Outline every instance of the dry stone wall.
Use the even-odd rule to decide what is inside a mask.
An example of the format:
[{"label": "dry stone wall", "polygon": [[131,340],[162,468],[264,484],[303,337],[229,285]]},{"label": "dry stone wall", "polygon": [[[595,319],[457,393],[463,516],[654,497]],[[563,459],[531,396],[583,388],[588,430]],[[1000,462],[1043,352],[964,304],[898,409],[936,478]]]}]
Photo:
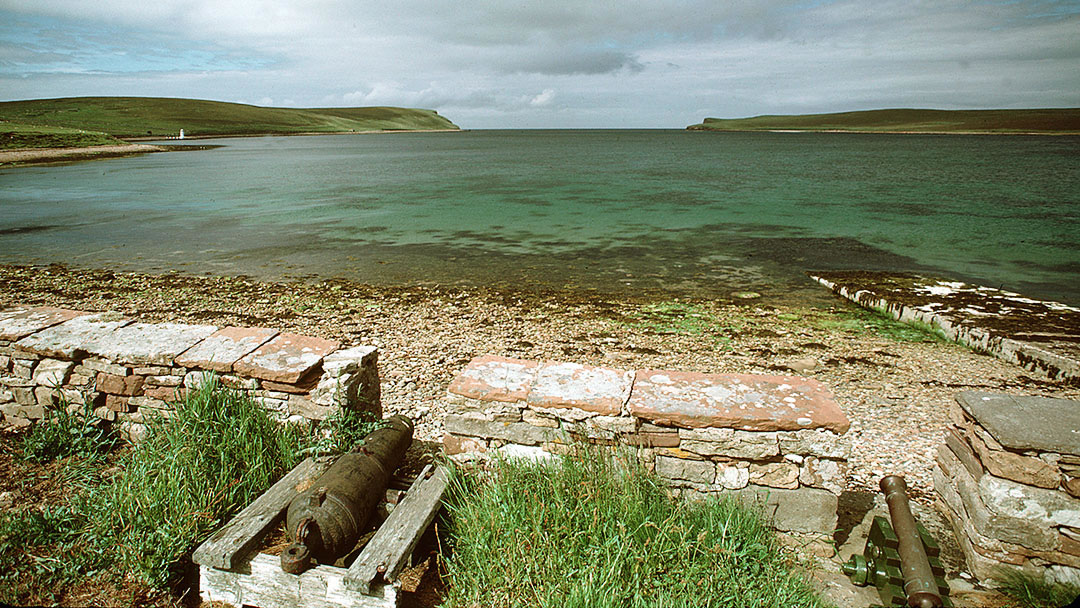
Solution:
[{"label": "dry stone wall", "polygon": [[1080,403],[1069,400],[975,392],[960,392],[950,412],[951,424],[944,443],[939,446],[933,477],[940,508],[951,523],[973,573],[980,580],[1000,580],[1008,570],[1017,570],[1080,587]]},{"label": "dry stone wall", "polygon": [[444,422],[444,449],[455,458],[497,452],[518,457],[545,458],[568,451],[574,443],[635,448],[644,462],[672,487],[675,494],[692,498],[726,491],[763,507],[778,530],[831,536],[836,526],[838,496],[844,487],[849,447],[844,436],[850,424],[826,387],[815,380],[792,376],[705,374],[656,370],[631,371],[566,363],[529,361],[487,356],[474,359],[452,382],[447,392],[448,412]]},{"label": "dry stone wall", "polygon": [[145,429],[142,417],[150,410],[169,415],[174,400],[201,385],[208,372],[216,373],[224,385],[249,393],[279,420],[321,420],[336,408],[363,409],[381,416],[377,350],[373,345],[342,348],[338,342],[259,328],[223,327],[166,323],[139,323],[112,313],[91,313],[47,307],[20,307],[0,311],[0,409],[5,424],[24,426],[47,416],[48,410],[63,402],[79,407],[89,403],[100,418],[117,422],[129,439],[137,439]]}]

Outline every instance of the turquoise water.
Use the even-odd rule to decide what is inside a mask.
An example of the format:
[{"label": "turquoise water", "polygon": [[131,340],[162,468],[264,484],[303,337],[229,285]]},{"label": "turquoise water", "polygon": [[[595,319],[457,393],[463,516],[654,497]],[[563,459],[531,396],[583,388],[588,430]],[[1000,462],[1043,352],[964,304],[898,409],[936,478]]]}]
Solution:
[{"label": "turquoise water", "polygon": [[773,295],[816,291],[803,274],[814,269],[914,270],[1009,288],[1034,296],[1080,304],[1080,137],[724,133],[615,131],[476,131],[459,133],[247,138],[196,142],[221,148],[69,164],[0,170],[0,261],[8,263],[62,263],[140,270],[253,275],[261,277],[342,277],[376,283],[490,284],[626,292],[660,289],[679,293],[722,296],[747,288]]}]

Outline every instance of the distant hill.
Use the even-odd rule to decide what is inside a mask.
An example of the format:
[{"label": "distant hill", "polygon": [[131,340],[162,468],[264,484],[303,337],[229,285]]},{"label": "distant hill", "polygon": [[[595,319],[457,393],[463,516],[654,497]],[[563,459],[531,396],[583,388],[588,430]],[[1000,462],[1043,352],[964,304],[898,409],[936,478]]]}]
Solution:
[{"label": "distant hill", "polygon": [[26,125],[94,132],[120,138],[175,136],[182,128],[187,136],[222,136],[369,131],[420,130],[457,130],[457,126],[433,110],[386,107],[324,108],[299,109],[262,107],[242,104],[190,99],[126,97],[81,97],[69,98],[0,102],[0,122],[0,138],[7,131],[15,132],[15,125]]},{"label": "distant hill", "polygon": [[792,115],[768,115],[735,119],[705,118],[703,123],[689,126],[688,130],[725,131],[769,131],[784,130],[807,131],[875,132],[954,133],[1001,133],[1080,134],[1080,108],[1061,109],[979,110],[890,109],[822,114]]}]

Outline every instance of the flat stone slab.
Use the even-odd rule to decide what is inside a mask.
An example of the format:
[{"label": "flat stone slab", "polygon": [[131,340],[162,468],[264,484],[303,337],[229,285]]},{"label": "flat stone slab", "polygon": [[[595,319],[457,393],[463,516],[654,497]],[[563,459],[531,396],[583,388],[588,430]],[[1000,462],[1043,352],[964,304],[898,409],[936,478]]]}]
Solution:
[{"label": "flat stone slab", "polygon": [[294,384],[321,363],[324,356],[328,355],[340,346],[339,342],[289,333],[282,333],[235,363],[233,367],[234,371],[240,374],[276,382]]},{"label": "flat stone slab", "polygon": [[966,391],[958,394],[956,399],[960,406],[993,436],[1002,446],[1015,451],[1035,450],[1063,454],[1080,455],[1080,401],[1057,398],[1018,396],[996,393]]},{"label": "flat stone slab", "polygon": [[548,408],[575,408],[604,415],[619,415],[630,396],[634,376],[633,372],[603,367],[597,367],[572,363],[544,363],[537,372],[535,380],[527,398],[529,406]]},{"label": "flat stone slab", "polygon": [[132,323],[131,320],[119,318],[109,313],[101,313],[77,317],[34,333],[12,344],[16,350],[51,358],[68,359],[82,358],[87,352],[87,346],[93,341]]},{"label": "flat stone slab", "polygon": [[172,365],[175,357],[187,350],[216,331],[218,327],[207,325],[191,325],[171,323],[132,323],[95,338],[85,347],[88,353],[114,362],[145,365]]},{"label": "flat stone slab", "polygon": [[467,398],[485,401],[512,402],[525,401],[540,366],[538,362],[514,359],[488,355],[484,355],[473,359],[460,374],[455,377],[448,389],[450,393]]},{"label": "flat stone slab", "polygon": [[735,374],[709,374],[652,370],[638,370],[628,405],[630,414],[660,425],[693,428],[715,427],[759,431],[785,431],[805,429],[825,429],[838,433],[845,433],[851,424],[826,386],[816,380],[794,376]]},{"label": "flat stone slab", "polygon": [[1045,374],[1051,379],[1080,383],[1080,309],[1057,302],[1033,300],[1016,293],[994,288],[910,274],[859,271],[810,272],[811,277],[837,294],[862,306],[881,311],[903,321],[920,321],[938,328],[949,338],[1002,359]]},{"label": "flat stone slab", "polygon": [[266,328],[244,328],[232,326],[220,329],[175,358],[176,364],[184,367],[210,370],[227,373],[232,371],[235,363],[278,335],[278,330]]},{"label": "flat stone slab", "polygon": [[29,335],[64,322],[90,313],[51,307],[20,307],[0,311],[0,340],[7,341],[16,341]]}]

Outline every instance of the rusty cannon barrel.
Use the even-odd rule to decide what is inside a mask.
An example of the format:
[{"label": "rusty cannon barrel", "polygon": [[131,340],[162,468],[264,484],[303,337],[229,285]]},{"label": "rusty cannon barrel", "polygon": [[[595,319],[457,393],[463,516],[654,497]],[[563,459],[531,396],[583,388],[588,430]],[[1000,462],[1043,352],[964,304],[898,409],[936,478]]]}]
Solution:
[{"label": "rusty cannon barrel", "polygon": [[294,542],[281,553],[281,566],[284,571],[298,574],[310,568],[313,560],[323,564],[330,564],[353,549],[374,509],[383,497],[392,473],[401,463],[412,440],[413,424],[409,418],[398,415],[387,420],[384,426],[368,434],[356,450],[342,456],[307,490],[295,498],[288,506],[286,519],[287,533]]},{"label": "rusty cannon barrel", "polygon": [[901,476],[891,475],[881,479],[879,485],[884,494],[889,510],[891,522],[897,538],[897,551],[900,557],[904,592],[907,597],[907,606],[919,608],[940,608],[943,604],[931,565],[918,529],[918,524],[911,510],[905,480]]}]

